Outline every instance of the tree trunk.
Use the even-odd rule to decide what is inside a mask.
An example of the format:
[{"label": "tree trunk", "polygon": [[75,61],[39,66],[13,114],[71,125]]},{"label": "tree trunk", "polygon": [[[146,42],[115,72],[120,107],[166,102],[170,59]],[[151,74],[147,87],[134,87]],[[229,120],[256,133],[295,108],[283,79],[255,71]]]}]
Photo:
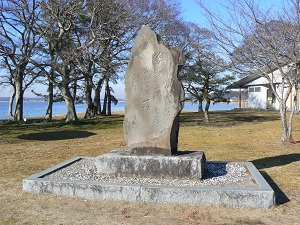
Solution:
[{"label": "tree trunk", "polygon": [[72,99],[73,97],[74,101],[76,100],[77,90],[77,80],[75,80],[74,83],[73,90],[73,94]]},{"label": "tree trunk", "polygon": [[100,115],[101,113],[101,103],[100,94],[101,90],[97,90],[96,88],[94,99],[94,110],[96,115]]},{"label": "tree trunk", "polygon": [[104,102],[103,100],[103,106],[101,114],[104,115],[106,115],[107,103],[107,94],[105,90]]},{"label": "tree trunk", "polygon": [[209,113],[210,101],[211,100],[206,100],[206,104],[204,112],[204,120],[206,123],[210,123]]},{"label": "tree trunk", "polygon": [[111,116],[111,94],[109,84],[108,78],[106,81],[106,85],[107,101],[107,115],[110,116]]},{"label": "tree trunk", "polygon": [[15,81],[16,93],[16,102],[14,114],[14,121],[22,121],[23,119],[23,85],[23,76],[18,75],[18,79],[17,77]]},{"label": "tree trunk", "polygon": [[242,107],[242,93],[241,88],[239,88],[239,92],[238,101],[239,106],[238,106],[240,110]]},{"label": "tree trunk", "polygon": [[281,120],[282,132],[281,140],[284,142],[289,138],[288,129],[289,131],[288,126],[286,114],[286,106],[285,102],[281,101],[280,102],[280,116]]},{"label": "tree trunk", "polygon": [[101,78],[101,80],[100,78],[97,84],[97,86],[94,91],[95,91],[94,102],[94,110],[97,115],[100,115],[101,113],[101,100],[100,95],[104,79],[105,78]]},{"label": "tree trunk", "polygon": [[65,84],[59,86],[60,89],[66,103],[67,111],[66,118],[66,122],[72,121],[76,121],[78,120],[75,107],[74,98],[73,98],[67,83],[63,83]]},{"label": "tree trunk", "polygon": [[281,130],[282,128],[281,137],[281,141],[283,142],[287,141],[290,137],[289,132],[292,128],[291,126],[289,129],[286,113],[287,109],[286,104],[289,94],[292,92],[293,86],[288,85],[287,89],[286,91],[283,87],[285,86],[285,80],[282,76],[282,79],[281,86],[275,89],[275,85],[271,85],[272,90],[276,97],[279,103],[279,107],[281,123]]},{"label": "tree trunk", "polygon": [[9,120],[13,120],[14,119],[13,112],[13,104],[16,94],[16,89],[14,85],[13,86],[13,92],[10,99],[9,103],[9,107],[8,118]]},{"label": "tree trunk", "polygon": [[47,108],[45,116],[45,119],[50,120],[52,120],[53,112],[53,104],[54,98],[53,100],[54,90],[54,86],[52,82],[50,81],[49,80],[48,89],[48,101]]},{"label": "tree trunk", "polygon": [[85,118],[91,118],[95,116],[94,103],[93,105],[92,94],[92,87],[91,82],[89,78],[85,78],[85,90],[86,106],[86,111],[84,119]]},{"label": "tree trunk", "polygon": [[202,113],[203,111],[203,100],[202,99],[198,99],[198,113]]},{"label": "tree trunk", "polygon": [[291,111],[289,119],[288,128],[288,139],[291,141],[293,141],[292,134],[292,122],[295,111],[297,107],[297,84],[293,84],[292,91],[292,99],[293,99]]},{"label": "tree trunk", "polygon": [[[45,115],[45,119],[47,119],[52,120],[53,116],[53,111],[54,93],[54,83],[53,85],[54,77],[54,69],[52,68],[49,73],[48,82],[48,101],[47,110]],[[51,61],[52,63],[55,59],[55,50],[51,47],[51,43],[48,43],[48,47],[50,51]]]}]

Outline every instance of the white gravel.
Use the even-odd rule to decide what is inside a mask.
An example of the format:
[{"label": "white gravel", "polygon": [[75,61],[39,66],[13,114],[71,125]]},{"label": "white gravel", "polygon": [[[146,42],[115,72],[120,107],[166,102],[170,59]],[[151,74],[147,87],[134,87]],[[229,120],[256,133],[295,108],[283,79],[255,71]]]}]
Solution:
[{"label": "white gravel", "polygon": [[93,159],[81,159],[81,160],[61,169],[50,174],[45,176],[46,179],[64,180],[81,181],[104,182],[116,183],[133,184],[169,185],[174,186],[195,186],[206,187],[210,186],[217,187],[237,187],[254,188],[258,186],[244,164],[240,163],[217,163],[207,162],[203,180],[162,179],[145,178],[129,177],[114,177],[110,175],[104,174],[98,174],[95,167]]}]

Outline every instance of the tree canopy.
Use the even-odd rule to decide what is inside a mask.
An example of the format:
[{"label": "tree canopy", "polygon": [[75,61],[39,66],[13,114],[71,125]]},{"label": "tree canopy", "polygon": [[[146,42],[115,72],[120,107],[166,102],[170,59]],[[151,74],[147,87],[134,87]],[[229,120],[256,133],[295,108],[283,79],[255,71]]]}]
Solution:
[{"label": "tree canopy", "polygon": [[[75,105],[80,83],[83,87],[87,104],[86,118],[101,112],[100,91],[105,86],[105,99],[103,113],[110,115],[110,104],[114,99],[109,83],[115,82],[124,75],[124,66],[128,61],[131,46],[142,25],[146,24],[162,35],[163,39],[171,45],[180,47],[184,44],[182,35],[187,35],[185,23],[180,17],[180,7],[176,1],[162,0],[100,0],[95,1],[55,0],[15,0],[11,1],[1,0],[1,24],[2,28],[0,32],[1,40],[1,55],[2,65],[7,73],[2,77],[2,81],[13,86],[16,93],[17,106],[14,113],[14,120],[22,120],[23,91],[39,76],[39,83],[44,79],[48,81],[49,102],[47,112],[48,118],[52,119],[52,104],[54,100],[54,88],[58,87],[67,106],[66,121],[77,120]],[[15,98],[15,94],[12,94],[12,102]],[[91,98],[94,92],[94,99]]]},{"label": "tree canopy", "polygon": [[[258,1],[250,0],[228,0],[228,4],[225,6],[220,3],[220,5],[226,14],[227,18],[222,17],[218,14],[209,9],[204,0],[200,0],[198,3],[206,13],[207,17],[210,21],[211,29],[216,40],[231,64],[231,71],[243,76],[247,76],[253,74],[257,74],[268,80],[270,89],[272,90],[280,105],[280,111],[282,126],[282,141],[292,140],[292,119],[295,111],[296,103],[294,101],[289,119],[287,119],[287,108],[286,104],[291,92],[292,94],[292,99],[296,100],[297,91],[300,80],[299,70],[300,54],[299,48],[300,6],[298,0],[289,0],[283,3],[283,8],[275,10],[261,8]],[[273,80],[274,78],[272,71],[279,70],[281,83],[279,87],[275,87]]]},{"label": "tree canopy", "polygon": [[[184,72],[181,78],[184,83],[184,87],[188,95],[186,100],[198,103],[198,111],[204,113],[205,121],[210,122],[208,111],[211,103],[224,102],[228,102],[228,100],[223,97],[224,90],[234,78],[230,75],[225,73],[227,66],[225,60],[218,54],[215,40],[213,38],[212,34],[209,30],[201,28],[195,24],[191,24],[192,31],[190,37],[192,38],[186,53],[187,63],[185,67]],[[203,100],[206,103],[204,111],[202,105]]]}]

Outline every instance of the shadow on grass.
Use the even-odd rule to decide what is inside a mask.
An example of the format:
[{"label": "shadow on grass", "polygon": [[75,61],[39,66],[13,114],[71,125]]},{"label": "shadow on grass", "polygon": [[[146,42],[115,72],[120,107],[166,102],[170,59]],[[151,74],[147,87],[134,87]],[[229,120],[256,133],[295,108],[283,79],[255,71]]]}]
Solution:
[{"label": "shadow on grass", "polygon": [[82,138],[86,138],[91,136],[96,135],[95,133],[84,131],[64,130],[62,131],[57,131],[45,132],[35,133],[23,134],[18,136],[19,139],[33,140],[40,141],[62,140],[71,139]]},{"label": "shadow on grass", "polygon": [[265,171],[261,171],[262,176],[263,176],[274,191],[275,193],[275,202],[277,205],[281,205],[286,203],[290,201],[290,200],[285,194],[277,185],[271,177]]},{"label": "shadow on grass", "polygon": [[281,166],[289,164],[293,162],[295,162],[300,161],[300,154],[296,153],[293,154],[283,155],[278,156],[270,157],[254,160],[251,162],[257,167],[255,168],[262,169],[269,168],[277,166]]},{"label": "shadow on grass", "polygon": [[111,129],[119,127],[122,127],[123,123],[124,117],[123,115],[112,115],[110,116],[99,116],[89,119],[80,119],[76,121],[65,122],[65,119],[44,120],[40,119],[33,119],[25,121],[19,122],[10,121],[0,122],[0,130],[17,130],[40,129],[48,129],[68,127],[84,127],[87,129]]},{"label": "shadow on grass", "polygon": [[[277,156],[264,158],[260,159],[254,160],[252,162],[256,167],[258,169],[264,169],[273,167],[286,165],[291,163],[300,161],[300,154],[296,153],[292,154],[290,154]],[[266,180],[272,188],[274,190],[276,199],[276,204],[279,205],[284,204],[290,201],[289,199],[276,184],[273,180],[265,171],[261,171],[261,173]]]}]

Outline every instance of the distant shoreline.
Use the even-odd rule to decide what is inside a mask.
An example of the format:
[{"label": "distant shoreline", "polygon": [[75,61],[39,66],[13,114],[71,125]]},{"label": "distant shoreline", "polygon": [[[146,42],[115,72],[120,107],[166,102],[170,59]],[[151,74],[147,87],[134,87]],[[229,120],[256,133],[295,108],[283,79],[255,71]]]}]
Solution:
[{"label": "distant shoreline", "polygon": [[[23,115],[24,118],[31,117],[42,117],[45,115],[47,108],[48,103],[44,101],[27,101],[29,102],[24,102]],[[53,105],[53,115],[66,114],[66,103],[64,102],[55,102]],[[230,110],[235,108],[237,104],[233,103],[228,104],[226,103],[218,103],[220,104],[211,105],[210,110],[210,111],[219,110]],[[8,110],[9,102],[5,101],[0,102],[0,120],[4,120],[8,119]],[[194,104],[187,102],[185,102],[184,106],[183,111],[197,111],[198,109],[198,104]],[[116,105],[112,104],[112,111],[124,111],[126,103],[122,101],[118,101],[120,102]],[[84,103],[79,103],[81,104],[76,104],[76,112],[78,113],[82,112],[85,113],[86,111],[86,104]],[[205,106],[205,103],[202,105]]]},{"label": "distant shoreline", "polygon": [[[24,97],[23,100],[23,102],[48,102],[46,101],[42,98],[32,98]],[[10,97],[0,97],[0,102],[10,102]]]},{"label": "distant shoreline", "polygon": [[[22,102],[46,102],[48,101],[38,100],[25,100]],[[11,102],[8,100],[9,101],[5,100],[0,100],[0,102]]]},{"label": "distant shoreline", "polygon": [[[47,102],[46,100],[40,99],[24,99],[23,102]],[[3,99],[0,98],[0,102],[10,102],[10,100],[8,99],[3,100]],[[121,99],[122,100],[118,100],[118,102],[125,102],[125,100]],[[81,102],[83,103],[74,103],[77,104],[85,104],[85,102]],[[101,99],[101,102],[103,102],[103,99]],[[65,101],[60,101],[63,102]]]}]

